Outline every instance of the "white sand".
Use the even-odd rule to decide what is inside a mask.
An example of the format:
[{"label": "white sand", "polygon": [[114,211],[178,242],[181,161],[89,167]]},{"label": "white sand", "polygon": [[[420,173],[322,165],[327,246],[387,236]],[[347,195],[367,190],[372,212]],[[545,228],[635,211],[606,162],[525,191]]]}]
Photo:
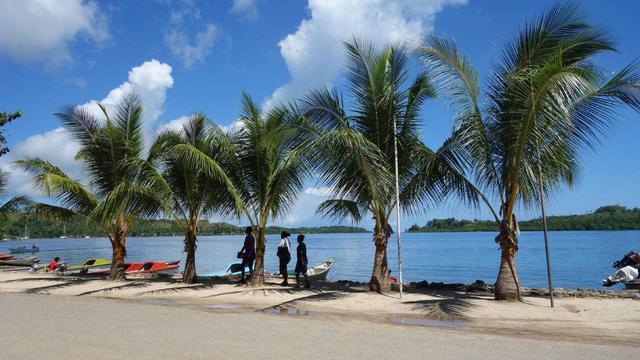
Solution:
[{"label": "white sand", "polygon": [[[493,301],[490,297],[449,292],[409,293],[401,301],[396,293],[388,296],[371,293],[359,288],[348,289],[328,284],[308,290],[270,286],[259,289],[231,284],[206,284],[186,285],[174,282],[133,280],[124,282],[91,279],[86,281],[46,274],[0,272],[0,307],[12,310],[0,312],[0,323],[14,325],[1,327],[0,343],[14,355],[76,357],[89,354],[103,354],[105,358],[117,357],[119,351],[142,358],[184,353],[189,358],[274,358],[286,348],[285,358],[294,357],[294,348],[303,349],[307,358],[336,358],[347,356],[381,358],[412,358],[437,355],[443,358],[501,358],[517,350],[517,358],[602,358],[606,357],[629,358],[640,343],[640,301],[628,299],[558,298],[554,309],[548,308],[548,300],[541,298],[526,298],[524,303],[506,303]],[[272,315],[274,311],[290,314],[311,312],[308,316]],[[394,325],[394,321],[429,326]],[[66,329],[62,334],[55,329],[61,326]],[[257,347],[248,339],[257,338]],[[402,356],[391,356],[397,350]],[[263,311],[275,306],[277,310]]]}]

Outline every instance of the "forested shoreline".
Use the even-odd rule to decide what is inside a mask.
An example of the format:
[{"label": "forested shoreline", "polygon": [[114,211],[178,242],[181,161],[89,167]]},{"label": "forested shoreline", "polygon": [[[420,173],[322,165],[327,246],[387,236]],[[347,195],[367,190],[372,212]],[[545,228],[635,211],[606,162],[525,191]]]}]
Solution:
[{"label": "forested shoreline", "polygon": [[[615,205],[601,206],[592,213],[581,215],[549,216],[547,219],[549,230],[556,231],[604,230],[640,230],[640,208],[627,208],[623,206]],[[495,231],[497,227],[495,221],[483,220],[458,220],[454,218],[449,218],[445,219],[431,219],[426,225],[422,226],[415,224],[406,230],[409,232],[463,232],[486,231]],[[542,231],[542,220],[539,218],[519,222],[520,231]]]},{"label": "forested shoreline", "polygon": [[[98,237],[107,236],[96,228],[90,225],[80,217],[76,216],[62,222],[37,218],[29,219],[21,214],[12,214],[9,221],[0,227],[0,234],[9,238],[19,238],[24,236],[25,224],[27,225],[27,235],[31,238],[57,238],[63,235],[70,237],[81,237],[85,236]],[[133,225],[130,231],[130,236],[183,236],[183,231],[177,222],[172,220],[163,219],[161,220],[140,220]],[[295,234],[300,233],[312,234],[327,233],[367,233],[366,229],[360,227],[342,226],[296,227],[269,226],[267,229],[266,234],[278,234],[284,230]],[[244,227],[222,222],[210,222],[202,219],[198,224],[200,236],[221,235],[237,235],[244,234]]]}]

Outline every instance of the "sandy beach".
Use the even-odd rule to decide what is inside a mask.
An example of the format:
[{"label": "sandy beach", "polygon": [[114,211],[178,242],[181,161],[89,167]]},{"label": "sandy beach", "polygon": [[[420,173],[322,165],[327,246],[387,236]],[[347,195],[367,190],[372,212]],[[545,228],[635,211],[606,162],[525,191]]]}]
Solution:
[{"label": "sandy beach", "polygon": [[258,289],[221,280],[192,285],[166,280],[130,280],[122,282],[45,274],[30,274],[23,271],[0,271],[0,305],[5,310],[0,315],[1,322],[13,326],[3,327],[0,339],[3,349],[16,358],[20,356],[58,358],[81,357],[90,354],[95,358],[112,358],[134,353],[139,358],[165,358],[173,356],[188,358],[299,358],[298,350],[308,358],[368,357],[373,358],[415,358],[418,353],[423,357],[496,359],[517,353],[519,358],[603,358],[608,357],[631,358],[640,342],[640,301],[629,298],[556,298],[556,308],[549,308],[547,298],[526,297],[523,303],[505,303],[493,301],[490,294],[445,291],[413,290],[400,299],[397,293],[382,295],[367,292],[364,287],[340,283],[316,283],[312,289],[285,288],[273,285]]}]

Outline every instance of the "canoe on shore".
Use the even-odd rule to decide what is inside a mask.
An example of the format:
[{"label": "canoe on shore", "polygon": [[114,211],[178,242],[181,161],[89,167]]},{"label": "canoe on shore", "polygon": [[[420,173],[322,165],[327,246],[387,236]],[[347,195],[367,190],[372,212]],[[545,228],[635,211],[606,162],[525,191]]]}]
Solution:
[{"label": "canoe on shore", "polygon": [[7,254],[1,253],[0,254],[0,260],[10,260],[15,258],[15,256]]},{"label": "canoe on shore", "polygon": [[[309,280],[326,280],[329,272],[335,261],[335,259],[330,259],[318,264],[307,268],[307,276]],[[288,271],[288,278],[295,278],[295,271],[292,270]],[[282,276],[278,273],[272,275],[277,278],[282,278]]]},{"label": "canoe on shore", "polygon": [[31,266],[35,263],[39,262],[39,258],[31,256],[33,257],[30,257],[15,259],[0,260],[0,265],[9,266],[23,266],[27,267]]},{"label": "canoe on shore", "polygon": [[[179,259],[174,261],[156,261],[134,262],[126,262],[124,265],[124,270],[126,278],[144,278],[167,277],[174,275],[178,271],[179,265]],[[86,273],[86,275],[107,276],[110,272],[110,268],[108,269],[101,268],[100,270],[91,270]]]},{"label": "canoe on shore", "polygon": [[106,259],[96,258],[90,258],[80,265],[76,265],[67,267],[64,271],[65,273],[69,273],[90,274],[96,272],[100,272],[109,269],[111,265],[111,261]]}]

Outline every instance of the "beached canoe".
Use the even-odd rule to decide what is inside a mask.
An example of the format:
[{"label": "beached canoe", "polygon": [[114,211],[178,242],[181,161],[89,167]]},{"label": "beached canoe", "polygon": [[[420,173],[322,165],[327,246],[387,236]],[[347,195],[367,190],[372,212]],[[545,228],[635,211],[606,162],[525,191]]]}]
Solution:
[{"label": "beached canoe", "polygon": [[[335,261],[334,259],[330,259],[321,263],[307,268],[307,276],[309,280],[326,280],[326,279],[331,268]],[[291,269],[288,273],[288,279],[295,278],[295,271]],[[273,276],[275,277],[283,278],[279,273],[277,273]]]},{"label": "beached canoe", "polygon": [[151,261],[125,264],[125,275],[129,278],[136,278],[141,277],[145,278],[152,277],[169,277],[177,273],[179,266],[179,260],[174,261],[163,262],[157,261]]},{"label": "beached canoe", "polygon": [[[231,263],[225,270],[221,271],[212,272],[204,273],[197,274],[202,277],[219,277],[236,276],[240,277],[242,269],[242,263]],[[249,272],[249,268],[245,266],[245,276],[248,276]],[[264,271],[264,276],[267,277],[271,275],[266,271]]]},{"label": "beached canoe", "polygon": [[10,260],[15,258],[15,256],[7,254],[1,253],[0,254],[0,260]]},{"label": "beached canoe", "polygon": [[69,272],[73,273],[88,274],[96,272],[100,272],[109,269],[111,265],[111,261],[106,259],[96,258],[91,258],[86,260],[83,264],[79,265],[70,266],[65,269],[65,273],[69,273]]},{"label": "beached canoe", "polygon": [[4,260],[0,260],[0,265],[9,266],[31,266],[35,263],[39,262],[39,259],[36,257],[27,257],[25,258],[10,259]]},{"label": "beached canoe", "polygon": [[29,248],[24,246],[20,247],[12,248],[9,249],[12,254],[31,253],[35,253],[40,251],[41,250],[37,247],[33,248]]}]

